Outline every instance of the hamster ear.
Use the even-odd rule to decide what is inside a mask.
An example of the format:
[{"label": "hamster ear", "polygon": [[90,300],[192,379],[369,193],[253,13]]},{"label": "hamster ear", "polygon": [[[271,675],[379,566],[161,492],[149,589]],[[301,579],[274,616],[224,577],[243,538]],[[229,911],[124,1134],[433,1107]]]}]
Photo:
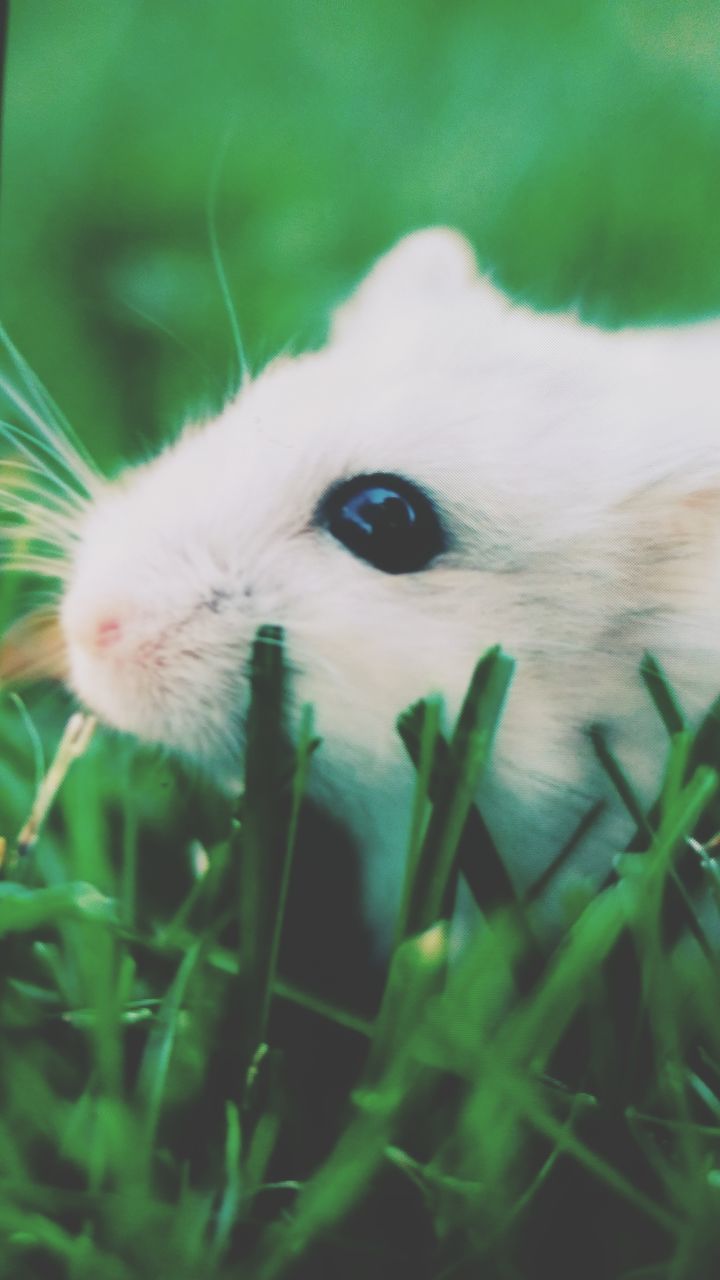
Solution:
[{"label": "hamster ear", "polygon": [[389,309],[410,304],[415,300],[446,299],[479,283],[477,264],[473,250],[464,236],[449,228],[438,227],[415,232],[406,236],[380,258],[349,298],[334,313],[330,335],[331,340],[342,338],[371,321],[373,315],[381,315]]}]

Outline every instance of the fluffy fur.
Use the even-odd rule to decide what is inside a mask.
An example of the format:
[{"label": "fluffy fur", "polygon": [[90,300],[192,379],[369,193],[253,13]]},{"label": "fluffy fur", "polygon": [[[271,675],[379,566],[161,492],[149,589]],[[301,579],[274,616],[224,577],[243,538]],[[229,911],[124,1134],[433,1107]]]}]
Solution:
[{"label": "fluffy fur", "polygon": [[[314,762],[314,794],[344,815],[362,850],[368,917],[386,934],[397,904],[413,774],[393,724],[398,713],[416,698],[438,690],[454,716],[476,658],[498,641],[519,663],[481,803],[486,819],[518,883],[533,881],[596,796],[608,792],[585,733],[592,721],[608,726],[612,745],[647,800],[652,796],[663,761],[663,730],[637,673],[644,648],[656,653],[693,716],[717,693],[720,612],[717,479],[720,461],[715,368],[718,329],[713,323],[666,330],[602,332],[567,316],[539,315],[510,302],[477,273],[469,245],[452,230],[434,229],[408,236],[385,256],[336,315],[324,350],[271,363],[216,419],[188,429],[156,458],[96,492],[80,525],[61,613],[72,686],[80,699],[110,724],[200,759],[222,780],[234,776],[242,749],[246,659],[257,625],[276,621],[286,629],[295,705],[311,700],[324,745]],[[432,496],[453,539],[453,549],[423,572],[388,577],[358,559],[311,521],[328,486],[358,473],[383,471],[407,476]],[[600,879],[629,832],[622,813],[613,807],[575,856],[574,867]]]}]

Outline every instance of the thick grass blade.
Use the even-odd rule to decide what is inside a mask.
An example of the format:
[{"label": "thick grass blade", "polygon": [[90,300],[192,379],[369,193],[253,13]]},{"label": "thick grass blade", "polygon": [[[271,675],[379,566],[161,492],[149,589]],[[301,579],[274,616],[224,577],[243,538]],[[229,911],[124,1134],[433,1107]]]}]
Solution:
[{"label": "thick grass blade", "polygon": [[652,838],[652,827],[627,775],[607,744],[603,728],[599,725],[594,725],[589,728],[588,735],[598,760],[630,815],[647,838]]},{"label": "thick grass blade", "polygon": [[312,710],[308,707],[302,710],[298,747],[291,748],[285,721],[285,666],[282,630],[268,625],[258,631],[251,659],[251,698],[248,719],[242,818],[236,842],[240,855],[239,912],[240,930],[239,957],[245,1041],[244,1058],[246,1072],[264,1041],[277,973],[277,962],[299,818],[312,753],[319,743],[313,732]]},{"label": "thick grass blade", "polygon": [[[443,779],[452,776],[451,746],[439,731],[439,708],[429,701],[417,704],[401,717],[399,728],[404,744],[418,772],[404,893],[405,897],[399,920],[398,936],[405,936],[408,898],[415,876],[427,822],[426,808],[442,795]],[[458,850],[459,866],[481,911],[485,914],[516,901],[515,889],[499,852],[477,806],[473,803],[469,810]]]},{"label": "thick grass blade", "polygon": [[[447,892],[453,875],[461,838],[481,779],[489,760],[493,740],[513,671],[513,661],[496,648],[489,651],[477,664],[451,740],[443,752],[439,732],[433,728],[435,754],[434,767],[428,771],[427,760],[422,761],[433,808],[419,853],[414,851],[411,879],[406,888],[401,929],[404,936],[423,931],[449,911]],[[421,703],[399,717],[398,729],[410,756],[419,763],[422,759],[424,735],[430,733]],[[499,879],[507,881],[502,871]]]},{"label": "thick grass blade", "polygon": [[280,628],[263,628],[255,638],[251,660],[251,698],[248,716],[244,791],[241,822],[236,844],[240,860],[239,893],[239,963],[243,996],[247,1068],[263,1039],[268,1005],[276,906],[280,888],[286,846],[284,836],[287,820],[287,803],[280,799],[288,765],[284,717],[285,678]]},{"label": "thick grass blade", "polygon": [[686,717],[665,674],[656,658],[651,653],[645,652],[640,668],[640,674],[661,718],[670,736],[686,730],[688,726]]}]

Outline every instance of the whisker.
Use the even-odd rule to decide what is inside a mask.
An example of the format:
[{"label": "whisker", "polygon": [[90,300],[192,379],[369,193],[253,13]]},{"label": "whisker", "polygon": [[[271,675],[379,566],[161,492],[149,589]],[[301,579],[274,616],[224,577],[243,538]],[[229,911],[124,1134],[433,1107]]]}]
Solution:
[{"label": "whisker", "polygon": [[75,546],[79,539],[79,535],[74,525],[66,523],[54,522],[40,511],[29,515],[24,511],[7,507],[7,517],[17,517],[17,521],[10,519],[0,520],[0,542],[12,542],[14,546],[19,544],[42,543],[48,547],[56,549],[65,555]]},{"label": "whisker", "polygon": [[41,380],[14,343],[4,326],[0,322],[0,341],[4,346],[29,391],[35,398],[39,408],[47,414],[51,423],[63,433],[65,437],[93,470],[95,469],[92,460],[74,431],[68,419]]},{"label": "whisker", "polygon": [[[38,466],[13,457],[4,457],[0,459],[0,466],[6,470],[27,472],[29,474],[40,474],[40,470]],[[73,502],[86,502],[87,500],[83,494],[77,494],[73,493]],[[14,426],[16,425],[7,423],[6,426],[8,431],[22,431]],[[29,433],[23,433],[27,439],[34,439]]]},{"label": "whisker", "polygon": [[[29,432],[10,423],[0,420],[0,435],[4,436],[10,443],[34,464],[30,469],[39,474],[43,474],[54,484],[71,497],[78,498],[89,496],[91,491],[86,488],[85,495],[75,489],[56,472],[50,469],[37,452],[40,448],[45,453],[53,456],[51,451],[45,442],[37,440]],[[62,459],[58,459],[72,478],[79,483],[77,478],[69,467]],[[35,448],[31,449],[24,441],[30,441]],[[93,486],[97,490],[97,481]]]},{"label": "whisker", "polygon": [[[31,455],[39,464],[43,464],[43,456],[49,458],[56,466],[60,465],[76,486],[82,486],[82,492],[88,492],[78,477],[75,468],[58,449],[59,441],[54,445],[51,440],[38,437],[34,432],[7,419],[0,419],[0,423],[4,435],[10,440],[22,439],[28,442],[32,447],[33,451]],[[57,472],[48,472],[51,476],[56,477]]]},{"label": "whisker", "polygon": [[33,612],[56,621],[59,619],[61,602],[63,597],[62,584],[46,582],[41,583],[34,583],[32,592]]},{"label": "whisker", "polygon": [[226,132],[220,147],[211,173],[206,208],[211,257],[228,321],[237,365],[238,389],[242,388],[251,378],[250,368],[240,330],[238,318],[220,248],[217,227],[217,210],[219,186],[223,167],[233,130],[231,126]]},{"label": "whisker", "polygon": [[19,555],[49,554],[56,557],[66,559],[72,554],[73,540],[65,536],[63,532],[41,527],[29,528],[22,526],[15,527],[0,528],[0,553],[16,567]]},{"label": "whisker", "polygon": [[25,494],[20,494],[0,488],[0,527],[2,527],[2,513],[16,515],[27,525],[40,523],[53,528],[63,529],[69,533],[79,527],[78,513],[70,512],[62,508],[56,508],[36,497],[30,498]]},{"label": "whisker", "polygon": [[70,567],[68,561],[58,556],[45,556],[41,554],[32,552],[15,552],[11,549],[5,554],[0,548],[0,561],[7,559],[9,567],[17,571],[26,572],[34,576],[65,580],[69,577]]},{"label": "whisker", "polygon": [[63,463],[69,473],[88,495],[92,494],[97,487],[99,474],[64,437],[53,432],[26,399],[21,395],[7,378],[0,374],[0,387],[12,403],[39,432],[40,439],[33,438],[38,447],[42,447]]},{"label": "whisker", "polygon": [[0,526],[0,542],[10,543],[19,548],[36,551],[42,547],[43,553],[47,551],[67,556],[73,547],[77,540],[65,531],[45,530],[39,525],[33,526],[26,523],[21,524]]},{"label": "whisker", "polygon": [[0,527],[0,546],[4,545],[13,547],[13,556],[18,555],[21,551],[34,554],[42,548],[43,552],[66,558],[71,554],[76,540],[64,530],[45,526],[39,524],[34,526],[22,525]]},{"label": "whisker", "polygon": [[[36,504],[27,504],[10,499],[0,505],[0,531],[23,532],[30,533],[35,529],[45,529],[50,533],[62,535],[63,541],[74,542],[78,539],[80,526],[76,520],[59,513],[41,507]],[[3,520],[3,516],[15,518]]]},{"label": "whisker", "polygon": [[2,465],[8,460],[0,460],[0,478],[5,471],[6,483],[0,485],[0,497],[20,503],[30,510],[41,507],[77,520],[84,513],[88,504],[83,500],[69,499],[60,494],[48,489],[43,485],[21,476],[19,482],[13,483],[13,473],[18,469],[15,464]]},{"label": "whisker", "polygon": [[54,520],[46,513],[27,513],[24,509],[14,506],[8,505],[5,514],[15,519],[3,519],[0,512],[0,538],[12,538],[17,540],[18,536],[33,539],[41,538],[63,548],[68,548],[79,541],[79,534],[74,525],[60,519]]},{"label": "whisker", "polygon": [[124,298],[122,303],[126,310],[137,316],[148,325],[171,340],[187,355],[191,358],[207,378],[211,378],[211,371],[206,361],[202,359],[198,353],[172,329],[151,313]]}]

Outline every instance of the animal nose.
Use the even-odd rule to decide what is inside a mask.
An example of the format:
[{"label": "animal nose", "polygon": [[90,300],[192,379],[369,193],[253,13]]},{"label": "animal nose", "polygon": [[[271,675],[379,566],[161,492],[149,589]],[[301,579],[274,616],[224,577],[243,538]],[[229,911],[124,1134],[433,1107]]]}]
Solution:
[{"label": "animal nose", "polygon": [[98,650],[105,650],[115,645],[122,638],[122,624],[118,617],[113,615],[105,615],[96,620],[94,627],[94,633],[90,636],[92,647]]},{"label": "animal nose", "polygon": [[69,642],[93,653],[104,653],[116,646],[122,638],[124,630],[120,612],[114,609],[104,610],[80,608],[75,606],[71,609],[66,608],[63,619],[65,632]]}]

